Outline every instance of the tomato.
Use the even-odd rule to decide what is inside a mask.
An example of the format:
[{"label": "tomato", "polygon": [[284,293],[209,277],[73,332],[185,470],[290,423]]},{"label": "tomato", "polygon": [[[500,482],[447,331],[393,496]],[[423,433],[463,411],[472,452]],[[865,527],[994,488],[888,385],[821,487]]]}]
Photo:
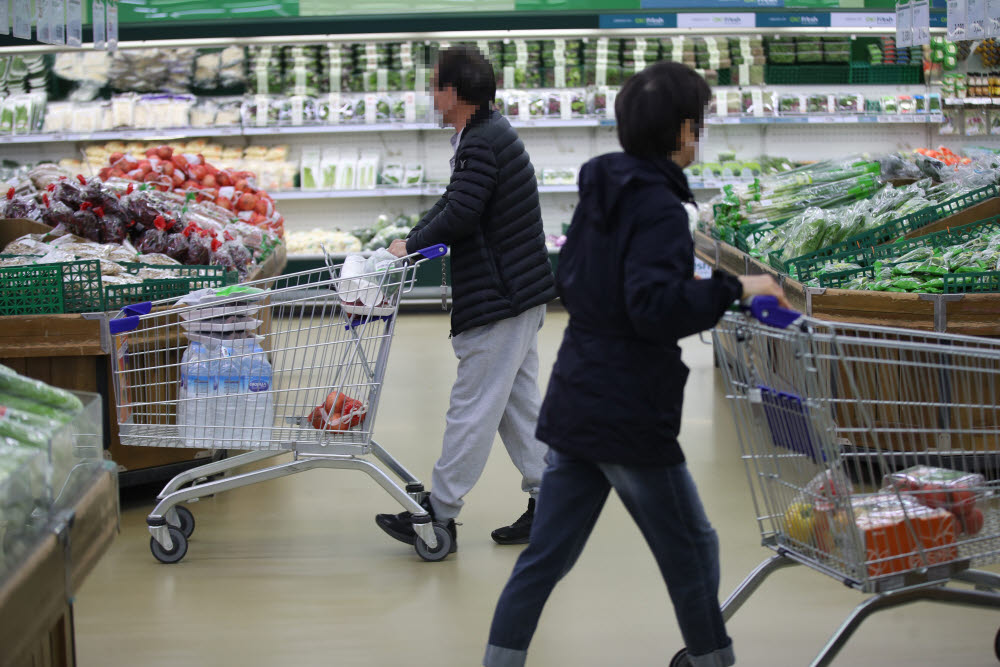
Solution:
[{"label": "tomato", "polygon": [[976,503],[976,495],[974,491],[966,488],[956,488],[950,491],[951,509],[955,511],[974,506]]},{"label": "tomato", "polygon": [[973,535],[977,534],[983,529],[985,522],[985,518],[984,514],[978,507],[972,506],[968,506],[960,512],[955,514],[959,524],[963,528],[963,532],[969,535]]},{"label": "tomato", "polygon": [[948,495],[946,491],[941,488],[939,484],[933,483],[927,483],[922,486],[920,491],[915,497],[920,503],[932,508],[939,508],[948,505]]},{"label": "tomato", "polygon": [[112,169],[109,167],[105,167],[100,169],[98,174],[100,179],[104,181],[108,180],[110,178]]},{"label": "tomato", "polygon": [[340,413],[329,413],[324,410],[323,406],[319,406],[314,409],[310,415],[310,420],[313,428],[318,430],[339,431],[347,430],[349,427],[349,422],[344,420]]}]

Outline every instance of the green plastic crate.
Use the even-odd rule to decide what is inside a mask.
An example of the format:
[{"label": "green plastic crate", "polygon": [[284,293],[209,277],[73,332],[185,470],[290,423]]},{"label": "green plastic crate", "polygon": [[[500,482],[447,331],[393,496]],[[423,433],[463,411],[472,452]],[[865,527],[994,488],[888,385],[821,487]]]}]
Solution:
[{"label": "green plastic crate", "polygon": [[856,84],[887,85],[910,84],[919,84],[923,82],[923,69],[921,64],[913,65],[872,65],[868,63],[852,62],[849,71],[850,79],[849,83]]},{"label": "green plastic crate", "polygon": [[765,65],[765,80],[767,84],[787,85],[810,84],[848,84],[850,77],[850,67],[846,64],[815,64],[773,65]]},{"label": "green plastic crate", "polygon": [[840,253],[851,252],[881,245],[899,239],[909,233],[991,198],[1000,196],[1000,185],[994,184],[953,198],[940,204],[933,205],[847,239],[842,242],[821,249],[783,262],[782,270],[787,273],[795,272],[799,280],[809,280],[831,257]]},{"label": "green plastic crate", "polygon": [[[65,313],[98,312],[103,311],[103,295],[100,262],[96,260],[79,260],[74,262],[52,263],[31,266],[53,268],[58,272],[62,280],[62,307],[57,311],[46,311]],[[48,301],[49,305],[39,306],[47,308],[51,307],[52,291],[46,287],[40,288],[40,292],[35,295],[29,286],[24,294],[25,298],[36,298],[43,302]],[[5,258],[12,255],[0,255]]]},{"label": "green plastic crate", "polygon": [[13,315],[57,314],[64,312],[64,295],[62,269],[54,265],[30,265],[24,266],[0,268],[0,315],[6,316]]},{"label": "green plastic crate", "polygon": [[943,275],[944,283],[943,292],[947,294],[990,293],[1000,292],[1000,272],[993,272],[950,274]]},{"label": "green plastic crate", "polygon": [[993,217],[951,229],[933,233],[911,239],[905,239],[892,243],[866,249],[872,261],[881,260],[887,260],[904,255],[912,250],[923,247],[943,247],[961,244],[981,235],[985,232],[993,233],[1000,232],[1000,216]]}]

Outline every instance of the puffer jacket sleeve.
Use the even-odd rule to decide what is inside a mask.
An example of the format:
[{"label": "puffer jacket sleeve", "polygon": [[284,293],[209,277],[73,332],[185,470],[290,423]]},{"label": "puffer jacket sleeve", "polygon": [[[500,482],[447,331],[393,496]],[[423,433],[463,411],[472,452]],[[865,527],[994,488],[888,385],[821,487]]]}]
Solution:
[{"label": "puffer jacket sleeve", "polygon": [[407,240],[415,233],[423,229],[429,221],[435,218],[443,209],[447,201],[447,197],[443,194],[434,205],[414,227],[407,236]]},{"label": "puffer jacket sleeve", "polygon": [[496,188],[499,168],[491,146],[481,137],[474,135],[463,141],[456,156],[456,167],[443,200],[444,204],[433,217],[429,216],[409,234],[407,241],[407,252],[412,253],[424,248],[441,243],[450,245],[455,241],[474,233],[481,223],[481,219]]},{"label": "puffer jacket sleeve", "polygon": [[742,285],[736,277],[717,271],[711,279],[698,280],[691,275],[691,256],[693,249],[686,212],[681,206],[663,208],[643,221],[641,212],[637,217],[634,232],[628,242],[624,262],[624,293],[628,317],[639,335],[650,341],[669,342],[712,328],[730,305],[742,295]]}]

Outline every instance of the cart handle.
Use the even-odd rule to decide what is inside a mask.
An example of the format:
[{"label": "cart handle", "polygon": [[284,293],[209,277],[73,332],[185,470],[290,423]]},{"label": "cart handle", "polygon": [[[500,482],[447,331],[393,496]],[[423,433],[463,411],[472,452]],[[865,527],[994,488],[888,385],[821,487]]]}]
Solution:
[{"label": "cart handle", "polygon": [[152,306],[152,302],[144,302],[123,307],[120,312],[121,317],[109,321],[109,330],[112,335],[117,335],[135,330],[139,325],[140,316],[147,315],[151,312]]},{"label": "cart handle", "polygon": [[421,254],[425,260],[434,259],[443,256],[447,253],[448,249],[447,245],[443,244],[437,244],[417,251],[417,254]]},{"label": "cart handle", "polygon": [[748,313],[753,317],[764,324],[779,329],[786,329],[800,319],[802,315],[796,311],[779,306],[777,297],[769,296],[757,296],[745,301],[741,305],[744,311]]}]

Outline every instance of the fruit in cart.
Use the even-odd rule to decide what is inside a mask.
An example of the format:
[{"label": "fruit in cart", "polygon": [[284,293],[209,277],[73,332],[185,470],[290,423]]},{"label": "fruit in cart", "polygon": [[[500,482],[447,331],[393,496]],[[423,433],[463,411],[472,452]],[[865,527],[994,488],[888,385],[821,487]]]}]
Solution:
[{"label": "fruit in cart", "polygon": [[794,502],[789,506],[784,515],[785,532],[791,540],[805,544],[811,544],[814,539],[815,523],[814,506],[805,502]]}]

